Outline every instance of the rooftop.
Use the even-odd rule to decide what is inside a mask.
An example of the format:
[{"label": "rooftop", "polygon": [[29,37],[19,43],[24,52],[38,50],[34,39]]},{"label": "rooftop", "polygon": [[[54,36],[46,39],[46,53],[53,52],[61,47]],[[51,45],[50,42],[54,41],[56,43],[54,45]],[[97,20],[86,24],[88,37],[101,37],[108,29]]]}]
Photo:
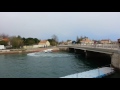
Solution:
[{"label": "rooftop", "polygon": [[48,40],[43,40],[38,43],[46,43],[47,41]]}]

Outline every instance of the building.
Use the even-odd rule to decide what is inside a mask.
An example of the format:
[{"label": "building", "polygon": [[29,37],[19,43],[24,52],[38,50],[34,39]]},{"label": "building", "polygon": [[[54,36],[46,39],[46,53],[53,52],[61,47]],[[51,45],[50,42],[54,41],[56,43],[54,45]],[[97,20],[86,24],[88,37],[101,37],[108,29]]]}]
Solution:
[{"label": "building", "polygon": [[0,41],[3,41],[7,43],[7,45],[11,45],[10,40],[7,38],[1,38],[0,36]]},{"label": "building", "polygon": [[110,44],[111,42],[112,41],[108,39],[104,39],[100,41],[102,45],[103,44]]},{"label": "building", "polygon": [[98,40],[91,40],[95,43],[93,44],[100,44],[102,43]]},{"label": "building", "polygon": [[50,42],[46,40],[41,40],[38,44],[38,45],[42,45],[43,47],[50,46]]},{"label": "building", "polygon": [[2,38],[0,38],[0,41],[2,41]]},{"label": "building", "polygon": [[0,45],[0,50],[6,49],[4,45]]},{"label": "building", "polygon": [[72,40],[67,40],[67,44],[72,44]]},{"label": "building", "polygon": [[86,44],[84,45],[89,44],[93,44],[95,42],[93,41],[88,38],[85,38],[80,41],[81,44]]},{"label": "building", "polygon": [[111,41],[111,44],[118,44],[118,41]]},{"label": "building", "polygon": [[2,41],[8,42],[10,40],[7,38],[3,38]]},{"label": "building", "polygon": [[68,43],[66,42],[64,42],[64,45],[68,45]]},{"label": "building", "polygon": [[64,45],[64,42],[59,42],[59,45]]}]

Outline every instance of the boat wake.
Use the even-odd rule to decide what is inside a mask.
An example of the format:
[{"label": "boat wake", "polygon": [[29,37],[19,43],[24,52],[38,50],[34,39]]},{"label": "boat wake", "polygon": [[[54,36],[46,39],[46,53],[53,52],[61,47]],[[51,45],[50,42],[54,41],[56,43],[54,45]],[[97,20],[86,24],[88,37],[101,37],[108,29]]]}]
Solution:
[{"label": "boat wake", "polygon": [[66,57],[75,56],[73,55],[60,53],[49,53],[41,52],[37,52],[35,53],[31,53],[27,54],[28,56],[41,57]]}]

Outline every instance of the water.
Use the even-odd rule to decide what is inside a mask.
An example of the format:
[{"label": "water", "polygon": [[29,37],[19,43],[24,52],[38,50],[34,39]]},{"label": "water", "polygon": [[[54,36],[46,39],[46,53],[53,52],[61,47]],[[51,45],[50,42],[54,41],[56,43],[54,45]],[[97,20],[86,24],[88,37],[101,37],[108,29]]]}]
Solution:
[{"label": "water", "polygon": [[102,66],[107,64],[109,63],[104,63],[103,65],[102,61],[91,60],[87,60],[84,58],[78,55],[76,55],[72,53],[62,52],[48,53],[44,53],[36,52],[38,53],[21,54],[4,55],[0,55],[0,78],[57,78],[62,77],[67,75],[72,74],[89,70]]}]

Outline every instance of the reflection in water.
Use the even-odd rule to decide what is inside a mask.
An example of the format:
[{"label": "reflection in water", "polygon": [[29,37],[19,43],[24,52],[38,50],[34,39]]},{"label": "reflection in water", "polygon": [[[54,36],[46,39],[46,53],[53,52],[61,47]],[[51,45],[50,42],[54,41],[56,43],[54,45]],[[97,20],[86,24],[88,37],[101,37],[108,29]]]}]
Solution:
[{"label": "reflection in water", "polygon": [[80,61],[84,61],[82,62],[86,64],[85,65],[89,66],[93,68],[104,67],[102,66],[110,65],[111,61],[110,59],[104,59],[106,60],[101,59],[97,58],[99,59],[87,59],[79,54],[75,54],[75,57],[79,59]]}]

